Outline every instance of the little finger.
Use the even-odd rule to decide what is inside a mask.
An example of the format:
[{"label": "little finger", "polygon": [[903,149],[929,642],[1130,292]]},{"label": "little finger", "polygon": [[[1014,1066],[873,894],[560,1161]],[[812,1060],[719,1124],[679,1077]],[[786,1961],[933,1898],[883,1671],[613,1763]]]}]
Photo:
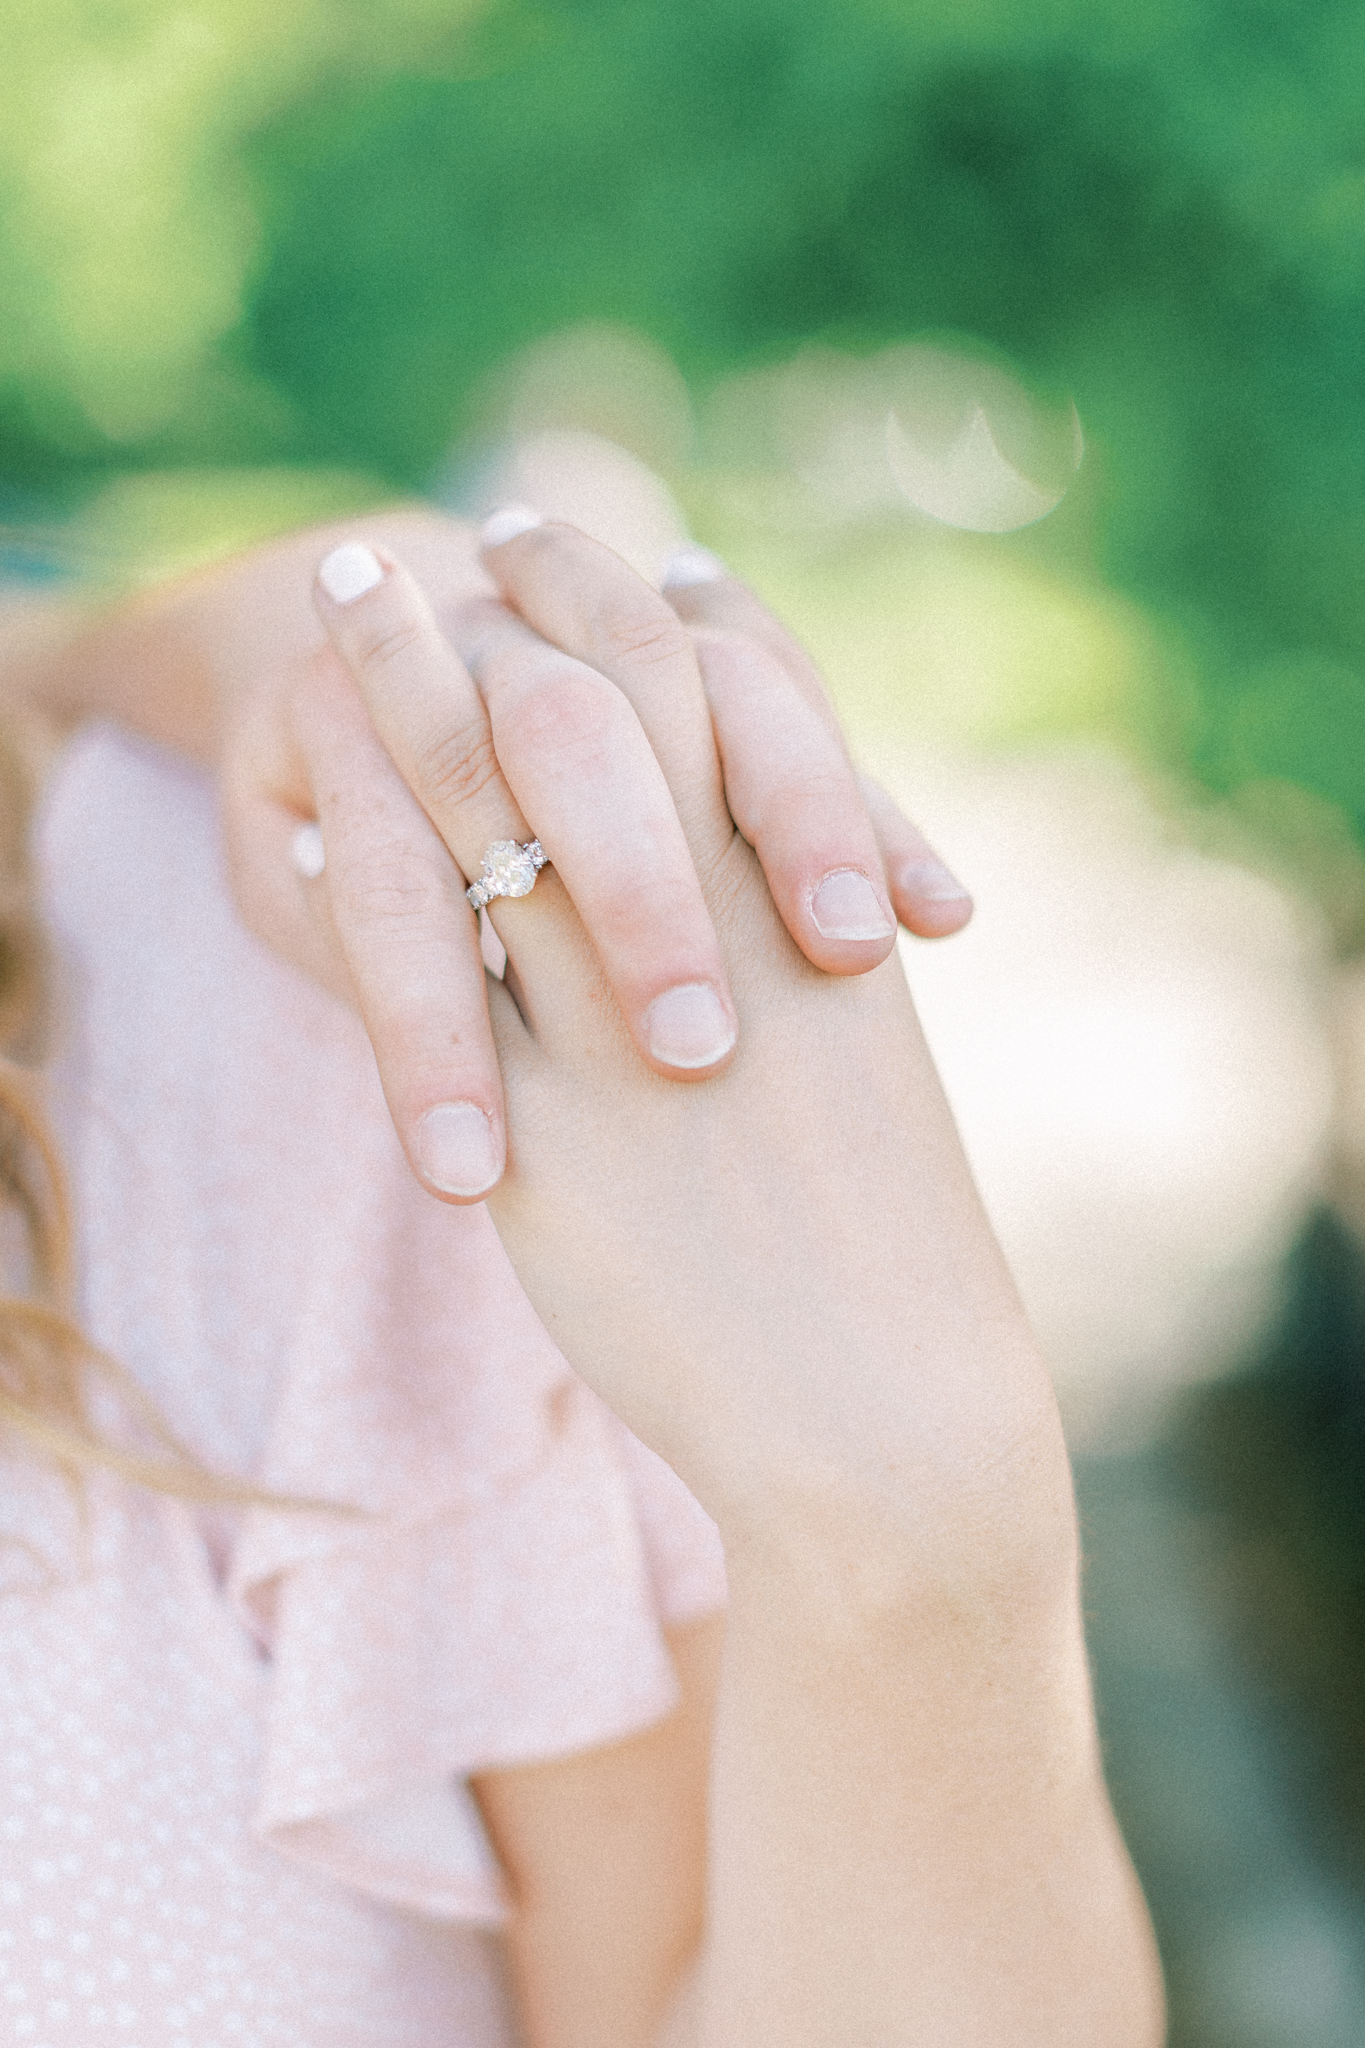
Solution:
[{"label": "little finger", "polygon": [[[729,574],[720,560],[707,549],[691,546],[678,550],[664,567],[663,592],[684,622],[700,632],[728,631],[746,638],[778,663],[822,722],[847,761],[847,746],[818,669],[805,649],[745,583]],[[879,845],[890,898],[900,922],[921,937],[947,936],[961,929],[972,917],[972,898],[924,836],[882,789],[865,776],[857,777]],[[736,705],[729,750],[732,759],[767,745],[767,734],[745,721],[742,703]],[[810,951],[799,933],[793,931],[804,951]]]},{"label": "little finger", "polygon": [[895,943],[896,919],[887,890],[876,835],[844,749],[814,705],[796,690],[786,670],[760,644],[734,633],[700,632],[693,636],[724,774],[726,798],[735,823],[759,856],[775,905],[794,939],[813,964],[830,974],[860,974],[886,958]]},{"label": "little finger", "polygon": [[861,773],[858,779],[878,840],[892,900],[901,924],[923,939],[951,936],[965,927],[974,913],[973,899],[921,831],[902,812],[891,796],[871,777]]}]

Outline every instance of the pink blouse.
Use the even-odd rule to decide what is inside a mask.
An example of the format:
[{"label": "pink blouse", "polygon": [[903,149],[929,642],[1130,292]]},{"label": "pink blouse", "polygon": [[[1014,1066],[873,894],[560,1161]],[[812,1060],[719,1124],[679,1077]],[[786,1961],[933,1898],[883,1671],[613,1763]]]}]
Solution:
[{"label": "pink blouse", "polygon": [[0,1453],[0,2039],[40,2048],[509,2048],[514,2038],[499,1971],[500,1874],[466,1782],[472,1772],[613,1742],[669,1713],[677,1687],[661,1627],[717,1609],[725,1594],[716,1530],[675,1477],[573,1375],[524,1300],[484,1209],[451,1210],[423,1194],[403,1162],[359,1023],[244,933],[227,896],[211,785],[169,756],[96,728],[67,750],[44,805],[38,853],[57,956],[59,1037],[51,1097],[76,1197],[85,1326],[134,1373],[178,1435],[215,1468],[281,1493],[356,1504],[363,1517],[272,1509],[205,1513],[96,1474],[83,1513],[61,1479],[15,1441]]}]

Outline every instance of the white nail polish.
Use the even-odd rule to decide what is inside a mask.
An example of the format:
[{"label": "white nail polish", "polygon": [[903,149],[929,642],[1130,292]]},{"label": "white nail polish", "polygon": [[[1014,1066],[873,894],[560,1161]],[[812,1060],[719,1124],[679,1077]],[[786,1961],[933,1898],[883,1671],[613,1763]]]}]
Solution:
[{"label": "white nail polish", "polygon": [[468,1197],[478,1197],[492,1187],[499,1176],[499,1163],[491,1125],[485,1112],[472,1101],[437,1104],[424,1115],[417,1126],[417,1147],[422,1170],[431,1185],[443,1192]]},{"label": "white nail polish", "polygon": [[903,889],[927,901],[940,902],[970,901],[970,893],[942,863],[935,859],[904,863],[898,870],[898,880]]},{"label": "white nail polish", "polygon": [[484,548],[495,549],[543,523],[541,515],[531,507],[517,502],[495,510],[484,523],[481,534],[481,543]]},{"label": "white nail polish", "polygon": [[705,983],[675,986],[657,997],[647,1013],[647,1036],[650,1052],[661,1063],[685,1071],[714,1065],[733,1047],[737,1034],[715,990]]},{"label": "white nail polish", "polygon": [[320,564],[317,574],[318,580],[327,595],[338,604],[349,604],[383,581],[385,571],[373,551],[363,544],[347,543],[331,551]]},{"label": "white nail polish", "polygon": [[838,870],[826,875],[812,895],[811,917],[822,936],[836,940],[859,941],[882,939],[891,936],[895,928],[888,920],[869,879],[856,870]]},{"label": "white nail polish", "polygon": [[295,830],[291,838],[291,860],[300,877],[306,880],[316,880],[324,873],[326,865],[325,847],[320,825],[315,820],[302,822]]},{"label": "white nail polish", "polygon": [[695,545],[688,545],[673,552],[664,563],[660,579],[660,589],[680,588],[698,585],[722,579],[729,573],[723,561],[709,549]]}]

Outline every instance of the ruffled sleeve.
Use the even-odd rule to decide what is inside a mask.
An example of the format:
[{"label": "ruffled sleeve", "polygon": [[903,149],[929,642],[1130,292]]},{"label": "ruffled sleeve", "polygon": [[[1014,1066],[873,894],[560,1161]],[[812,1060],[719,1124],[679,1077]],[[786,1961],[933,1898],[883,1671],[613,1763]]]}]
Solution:
[{"label": "ruffled sleeve", "polygon": [[275,1491],[314,1498],[345,1470],[347,1499],[363,1503],[365,1520],[254,1510],[235,1552],[231,1595],[272,1659],[266,1749],[256,1827],[266,1840],[372,1892],[430,1914],[496,1925],[504,1906],[498,1871],[463,1781],[477,1771],[609,1744],[665,1716],[677,1702],[676,1682],[662,1627],[718,1607],[725,1595],[716,1531],[667,1467],[636,1443],[567,1368],[526,1305],[485,1214],[410,1202],[402,1185],[390,1213],[408,1212],[398,1236],[410,1286],[383,1289],[387,1324],[377,1350],[345,1364],[321,1318],[309,1323],[305,1355],[288,1375],[263,1477]]},{"label": "ruffled sleeve", "polygon": [[260,1651],[262,1736],[253,1829],[276,1849],[372,1895],[436,1917],[496,1926],[506,1910],[500,1875],[466,1782],[475,1772],[611,1743],[666,1716],[678,1694],[663,1629],[723,1605],[724,1571],[716,1529],[668,1467],[633,1439],[565,1364],[525,1299],[485,1211],[439,1205],[413,1182],[388,1118],[369,1047],[355,1019],[277,961],[237,925],[224,880],[211,790],[199,776],[153,751],[101,732],[81,741],[63,765],[43,823],[50,906],[82,1022],[64,1053],[68,1132],[83,1228],[87,1321],[205,1456],[290,1501],[337,1502],[336,1511],[281,1506],[249,1510],[231,1540],[222,1597]]}]

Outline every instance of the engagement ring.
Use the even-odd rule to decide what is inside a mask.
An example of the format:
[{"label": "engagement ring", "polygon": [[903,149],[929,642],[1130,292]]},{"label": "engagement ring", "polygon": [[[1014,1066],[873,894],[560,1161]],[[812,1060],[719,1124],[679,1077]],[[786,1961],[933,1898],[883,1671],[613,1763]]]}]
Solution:
[{"label": "engagement ring", "polygon": [[523,897],[531,892],[540,869],[549,863],[538,839],[528,842],[500,841],[492,843],[481,858],[482,876],[466,890],[468,899],[475,910],[481,910],[492,899],[502,897]]}]

